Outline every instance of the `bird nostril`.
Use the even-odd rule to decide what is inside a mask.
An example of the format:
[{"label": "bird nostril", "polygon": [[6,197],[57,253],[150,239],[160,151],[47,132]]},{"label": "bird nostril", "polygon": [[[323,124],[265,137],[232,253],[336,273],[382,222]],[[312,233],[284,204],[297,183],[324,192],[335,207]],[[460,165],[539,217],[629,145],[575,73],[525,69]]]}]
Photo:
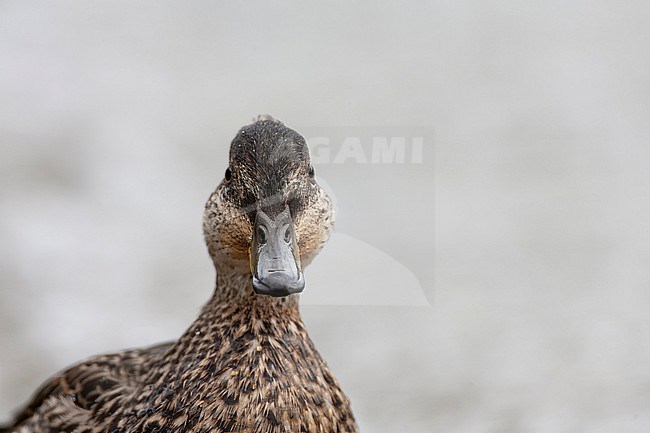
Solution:
[{"label": "bird nostril", "polygon": [[287,227],[285,231],[284,238],[285,242],[288,243],[291,241],[291,232],[289,227]]},{"label": "bird nostril", "polygon": [[258,237],[260,244],[265,244],[266,242],[266,234],[262,228],[263,227],[258,227],[257,231]]}]

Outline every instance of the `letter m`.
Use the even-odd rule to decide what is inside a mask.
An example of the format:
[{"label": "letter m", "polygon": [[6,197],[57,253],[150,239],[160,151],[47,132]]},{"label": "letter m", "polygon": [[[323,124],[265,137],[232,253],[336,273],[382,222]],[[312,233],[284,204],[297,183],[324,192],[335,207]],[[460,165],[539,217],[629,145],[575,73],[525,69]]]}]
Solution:
[{"label": "letter m", "polygon": [[390,137],[390,142],[388,137],[373,137],[373,144],[371,161],[373,164],[382,163],[405,163],[406,137]]}]

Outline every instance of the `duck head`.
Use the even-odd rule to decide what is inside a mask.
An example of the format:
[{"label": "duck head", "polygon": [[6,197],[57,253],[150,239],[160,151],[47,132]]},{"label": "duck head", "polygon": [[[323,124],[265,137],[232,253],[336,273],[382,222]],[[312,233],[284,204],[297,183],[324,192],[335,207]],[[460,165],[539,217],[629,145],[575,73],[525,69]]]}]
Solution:
[{"label": "duck head", "polygon": [[249,275],[255,294],[280,297],[302,292],[305,285],[303,270],[317,254],[328,239],[334,225],[334,217],[330,199],[316,181],[307,146],[302,136],[275,119],[264,117],[240,130],[231,144],[229,163],[224,178],[206,203],[203,228],[207,246],[218,272],[232,271]]}]

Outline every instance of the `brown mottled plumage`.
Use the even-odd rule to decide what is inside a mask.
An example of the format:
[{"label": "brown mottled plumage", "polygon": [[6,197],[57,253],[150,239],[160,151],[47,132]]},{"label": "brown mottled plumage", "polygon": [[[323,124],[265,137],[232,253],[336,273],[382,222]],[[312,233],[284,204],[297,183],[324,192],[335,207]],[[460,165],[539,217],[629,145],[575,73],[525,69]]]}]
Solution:
[{"label": "brown mottled plumage", "polygon": [[[241,129],[231,145],[230,166],[225,178],[207,202],[204,217],[205,240],[217,270],[216,290],[198,318],[176,342],[95,357],[71,367],[54,377],[41,388],[11,426],[1,431],[43,433],[66,432],[82,433],[195,432],[356,432],[357,428],[348,400],[307,334],[299,313],[297,294],[266,296],[253,289],[252,278],[257,273],[250,250],[256,245],[257,213],[263,211],[272,218],[289,209],[294,231],[286,231],[284,239],[293,249],[298,271],[312,260],[325,243],[333,227],[333,214],[329,198],[314,180],[307,148],[301,136],[272,118],[264,117]],[[262,232],[262,246],[267,240]]]}]

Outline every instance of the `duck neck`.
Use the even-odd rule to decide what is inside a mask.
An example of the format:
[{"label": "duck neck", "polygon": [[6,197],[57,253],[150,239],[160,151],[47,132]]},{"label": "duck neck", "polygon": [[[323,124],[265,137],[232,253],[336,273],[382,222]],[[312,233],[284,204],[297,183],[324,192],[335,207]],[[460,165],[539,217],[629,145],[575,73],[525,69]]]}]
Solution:
[{"label": "duck neck", "polygon": [[217,279],[217,286],[213,295],[203,308],[199,316],[171,349],[171,353],[167,355],[166,362],[172,360],[181,361],[189,356],[194,356],[199,353],[206,357],[215,357],[223,355],[220,348],[229,348],[237,339],[246,338],[262,339],[272,336],[280,338],[288,332],[296,332],[302,340],[308,341],[308,337],[300,316],[298,306],[298,295],[293,295],[283,298],[276,298],[255,294],[252,288],[251,277],[238,273],[218,270]]},{"label": "duck neck", "polygon": [[217,271],[216,287],[213,295],[203,309],[208,310],[216,309],[221,311],[225,308],[229,308],[250,310],[256,312],[255,316],[260,317],[266,315],[287,315],[291,316],[295,315],[299,316],[299,307],[298,305],[299,295],[292,295],[278,298],[262,295],[257,295],[253,290],[251,273],[243,273],[239,270],[223,269],[218,266]]},{"label": "duck neck", "polygon": [[[214,294],[204,307],[197,319],[158,361],[156,368],[152,368],[143,382],[146,386],[136,396],[140,404],[150,407],[164,407],[169,403],[166,396],[173,395],[176,407],[191,407],[195,401],[212,402],[210,407],[197,407],[191,410],[217,413],[224,408],[230,408],[239,398],[239,386],[232,385],[251,382],[260,387],[265,377],[283,377],[276,370],[303,363],[310,363],[306,371],[322,368],[320,358],[309,338],[299,313],[297,294],[282,299],[254,294],[250,275],[218,270],[217,284]],[[237,369],[260,365],[260,358],[265,360],[264,367],[257,376],[247,370],[246,376]],[[223,401],[214,397],[222,391]]]}]

